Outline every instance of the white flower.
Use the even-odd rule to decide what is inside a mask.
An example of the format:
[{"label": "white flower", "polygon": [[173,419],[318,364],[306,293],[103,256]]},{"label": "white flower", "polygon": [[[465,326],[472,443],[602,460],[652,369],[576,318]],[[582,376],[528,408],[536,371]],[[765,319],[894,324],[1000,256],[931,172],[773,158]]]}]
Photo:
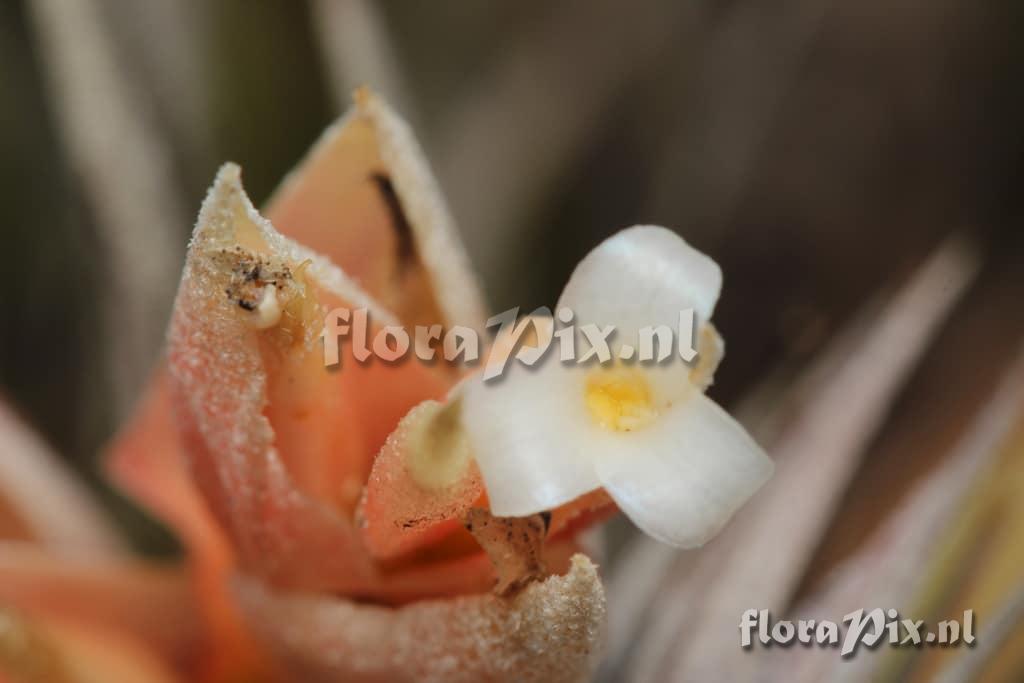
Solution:
[{"label": "white flower", "polygon": [[639,349],[640,329],[662,325],[677,331],[681,312],[694,309],[698,323],[698,359],[687,365],[674,351],[672,360],[660,363],[622,362],[580,364],[559,362],[557,353],[548,355],[531,368],[511,364],[505,376],[495,381],[469,380],[462,386],[463,421],[495,516],[523,516],[554,508],[602,486],[627,516],[643,531],[664,542],[684,548],[701,545],[719,531],[733,513],[770,477],[774,465],[741,426],[703,393],[721,353],[721,341],[709,322],[722,285],[719,266],[666,228],[642,226],[621,231],[598,246],[579,264],[562,293],[557,309],[570,308],[578,328],[588,323],[616,327],[609,346],[616,360],[624,343]]}]

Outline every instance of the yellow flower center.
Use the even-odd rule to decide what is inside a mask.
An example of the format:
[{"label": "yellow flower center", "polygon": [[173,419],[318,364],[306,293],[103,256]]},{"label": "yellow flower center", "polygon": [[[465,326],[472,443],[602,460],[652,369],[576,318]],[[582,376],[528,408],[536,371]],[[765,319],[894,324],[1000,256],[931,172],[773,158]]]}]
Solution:
[{"label": "yellow flower center", "polygon": [[587,378],[585,388],[585,400],[590,416],[602,427],[611,431],[624,432],[634,431],[650,424],[658,415],[649,383],[644,373],[636,368],[615,367],[611,368],[600,367],[593,370]]}]

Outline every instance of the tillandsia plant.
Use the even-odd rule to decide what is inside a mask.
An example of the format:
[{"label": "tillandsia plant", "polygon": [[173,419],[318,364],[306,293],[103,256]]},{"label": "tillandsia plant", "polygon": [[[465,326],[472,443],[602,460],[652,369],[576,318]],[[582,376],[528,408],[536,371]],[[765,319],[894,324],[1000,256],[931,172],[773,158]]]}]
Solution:
[{"label": "tillandsia plant", "polygon": [[[407,126],[374,95],[363,89],[350,113],[332,126],[259,214],[244,192],[238,166],[223,166],[203,204],[192,236],[168,334],[166,354],[136,414],[112,445],[109,470],[122,487],[175,529],[189,550],[189,599],[202,626],[188,676],[202,680],[377,681],[576,681],[588,678],[600,656],[606,601],[596,566],[584,551],[584,530],[620,509],[643,530],[661,540],[689,548],[708,540],[771,474],[771,462],[736,422],[704,395],[724,347],[710,320],[722,281],[718,265],[664,228],[633,227],[600,244],[577,268],[558,302],[581,322],[616,326],[613,362],[563,363],[549,357],[534,368],[510,367],[506,377],[486,381],[477,368],[439,359],[324,363],[328,311],[367,309],[371,327],[433,325],[483,330],[487,319],[483,300],[436,184]],[[696,311],[697,357],[690,363],[643,364],[625,361],[646,326],[676,325],[682,310]],[[554,326],[551,318],[534,318],[532,338],[517,341],[535,349]],[[494,347],[518,343],[499,334]]]}]

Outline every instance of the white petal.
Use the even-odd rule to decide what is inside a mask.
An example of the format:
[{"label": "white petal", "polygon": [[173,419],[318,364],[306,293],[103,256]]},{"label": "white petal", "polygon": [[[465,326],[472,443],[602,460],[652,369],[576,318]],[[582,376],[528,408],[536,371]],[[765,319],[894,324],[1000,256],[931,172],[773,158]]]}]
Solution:
[{"label": "white petal", "polygon": [[550,354],[531,367],[512,362],[502,377],[485,383],[478,376],[467,381],[462,388],[464,426],[487,490],[492,513],[497,516],[524,516],[551,509],[599,487],[591,454],[595,426],[587,414],[583,397],[583,371],[563,367],[555,354]]},{"label": "white petal", "polygon": [[680,312],[692,307],[696,313],[699,324],[710,320],[721,289],[722,278],[720,268],[713,260],[690,246],[675,233],[658,226],[637,226],[619,232],[598,245],[578,264],[562,294],[557,308],[567,307],[575,313],[575,324],[615,325],[617,329],[616,341],[635,344],[636,331],[648,326],[666,325],[674,332],[678,332]]},{"label": "white petal", "polygon": [[703,544],[717,533],[734,513],[771,475],[774,465],[743,428],[721,408],[702,393],[694,389],[684,403],[676,405],[647,429],[629,433],[629,448],[602,448],[594,452],[595,466],[602,484],[625,514],[644,532],[661,541],[680,547],[695,547]]}]

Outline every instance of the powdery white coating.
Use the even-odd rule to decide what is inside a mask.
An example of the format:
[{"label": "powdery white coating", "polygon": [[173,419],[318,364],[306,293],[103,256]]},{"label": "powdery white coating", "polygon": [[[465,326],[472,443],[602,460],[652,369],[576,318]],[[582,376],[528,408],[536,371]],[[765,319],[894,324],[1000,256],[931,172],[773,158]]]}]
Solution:
[{"label": "powdery white coating", "polygon": [[585,556],[574,555],[568,573],[532,584],[511,599],[492,595],[468,596],[442,601],[425,601],[394,609],[362,605],[343,600],[306,595],[273,593],[255,581],[241,581],[237,587],[243,607],[267,644],[285,664],[293,679],[311,683],[327,682],[452,683],[569,683],[589,679],[603,643],[606,603],[596,568]]},{"label": "powdery white coating", "polygon": [[[276,230],[269,221],[260,214],[242,188],[240,166],[230,162],[222,165],[203,203],[189,246],[190,257],[195,247],[215,248],[219,246],[233,246],[239,211],[267,244],[272,254],[281,260],[298,264],[309,262],[308,272],[317,285],[350,303],[353,308],[367,308],[374,319],[384,324],[398,324],[396,317],[357,285],[345,272],[316,252],[286,237]],[[189,274],[189,263],[187,259],[183,279]]]},{"label": "powdery white coating", "polygon": [[[257,334],[244,311],[224,295],[227,274],[214,255],[237,244],[239,230],[256,228],[274,258],[300,263],[308,258],[312,263],[308,272],[321,285],[354,294],[355,288],[341,272],[282,237],[258,215],[242,190],[237,165],[223,165],[202,207],[189,250],[169,332],[168,361],[174,395],[193,474],[207,504],[234,541],[246,567],[275,580],[305,585],[318,579],[312,570],[305,576],[283,576],[284,568],[298,566],[291,555],[310,545],[342,549],[357,546],[354,530],[336,515],[302,495],[290,481],[273,443],[273,430],[263,414],[268,383],[259,352]],[[345,564],[356,577],[368,575],[370,567],[346,558]],[[333,554],[329,554],[318,569],[328,575]],[[301,527],[289,522],[306,517]]]},{"label": "powdery white coating", "polygon": [[[236,248],[241,234],[256,228],[266,257],[293,263],[310,259],[306,280],[354,299],[361,295],[337,268],[278,234],[254,209],[242,190],[237,167],[229,163],[222,168],[204,203],[190,247],[168,337],[168,366],[172,402],[192,476],[211,512],[229,536],[243,569],[278,586],[335,592],[364,598],[400,601],[477,590],[486,591],[493,581],[493,571],[485,555],[449,559],[388,572],[374,565],[352,520],[309,496],[296,486],[274,445],[274,430],[265,416],[268,380],[259,348],[259,331],[250,323],[253,312],[242,309],[224,293],[229,272],[225,267],[224,250]],[[312,344],[315,332],[307,331],[307,344]]]}]

